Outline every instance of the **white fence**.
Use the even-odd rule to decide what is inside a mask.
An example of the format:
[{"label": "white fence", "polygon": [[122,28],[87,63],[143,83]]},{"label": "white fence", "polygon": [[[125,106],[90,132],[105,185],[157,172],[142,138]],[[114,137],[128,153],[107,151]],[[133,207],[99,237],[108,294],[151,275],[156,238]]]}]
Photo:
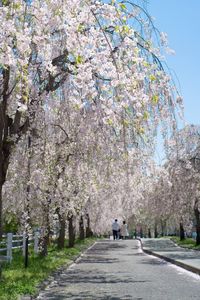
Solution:
[{"label": "white fence", "polygon": [[[14,235],[11,233],[6,234],[8,235],[3,236],[4,241],[0,242],[0,261],[2,260],[4,261],[11,262],[12,260],[12,250],[15,249],[22,249],[23,256],[25,256],[26,244],[26,234],[20,235]],[[37,232],[33,235],[28,235],[28,239],[29,245],[33,244],[34,246],[34,253],[38,253],[39,235],[39,233]],[[1,254],[2,252],[3,254],[2,256]]]}]

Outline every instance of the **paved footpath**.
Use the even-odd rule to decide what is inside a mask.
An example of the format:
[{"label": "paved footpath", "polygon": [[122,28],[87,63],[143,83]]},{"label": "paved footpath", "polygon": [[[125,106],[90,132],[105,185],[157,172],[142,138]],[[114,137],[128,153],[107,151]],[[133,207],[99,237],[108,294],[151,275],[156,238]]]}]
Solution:
[{"label": "paved footpath", "polygon": [[85,253],[82,256],[77,262],[64,271],[43,291],[39,295],[37,299],[50,300],[65,300],[63,299],[80,300],[84,299],[93,300],[106,299],[110,300],[129,299],[161,300],[165,299],[172,300],[181,300],[200,299],[200,276],[173,265],[162,260],[146,254],[141,251],[140,244],[138,240],[114,241],[105,240],[98,242]]},{"label": "paved footpath", "polygon": [[[141,239],[142,246],[145,253],[152,254],[160,258],[163,258],[168,261],[184,268],[187,270],[191,271],[200,275],[200,251],[186,249],[178,246],[173,243],[170,239],[166,238],[159,238],[155,239]],[[199,298],[200,300],[200,295]]]}]

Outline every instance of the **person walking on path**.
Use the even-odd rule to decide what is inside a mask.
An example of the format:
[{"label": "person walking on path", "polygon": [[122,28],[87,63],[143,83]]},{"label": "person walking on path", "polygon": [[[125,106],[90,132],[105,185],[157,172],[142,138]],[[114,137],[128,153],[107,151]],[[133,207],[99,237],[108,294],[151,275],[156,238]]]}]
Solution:
[{"label": "person walking on path", "polygon": [[121,227],[121,233],[122,239],[126,239],[128,236],[129,235],[127,225],[125,221],[123,221],[123,223]]},{"label": "person walking on path", "polygon": [[118,222],[118,221],[116,218],[115,220],[112,224],[113,238],[115,240],[119,239],[118,238],[118,232],[120,228]]}]

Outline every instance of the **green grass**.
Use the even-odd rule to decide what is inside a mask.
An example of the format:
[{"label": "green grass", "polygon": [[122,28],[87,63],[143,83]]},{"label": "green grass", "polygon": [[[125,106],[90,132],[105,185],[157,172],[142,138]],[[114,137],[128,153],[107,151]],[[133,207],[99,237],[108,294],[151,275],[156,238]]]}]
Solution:
[{"label": "green grass", "polygon": [[57,249],[55,245],[50,246],[48,250],[48,257],[43,257],[34,255],[32,251],[30,250],[28,269],[24,269],[24,259],[22,255],[19,250],[14,252],[13,256],[13,260],[11,264],[6,264],[3,266],[2,277],[0,281],[0,300],[12,300],[19,299],[19,295],[23,295],[27,294],[34,295],[37,291],[37,286],[57,269],[62,266],[69,264],[83,251],[93,244],[96,239],[94,238],[90,238],[83,241],[77,241],[74,248],[67,248],[60,250]]},{"label": "green grass", "polygon": [[200,250],[200,245],[196,246],[196,242],[195,240],[191,238],[187,238],[184,240],[180,241],[180,238],[175,236],[169,238],[176,243],[178,245],[184,248],[187,248],[196,250]]}]

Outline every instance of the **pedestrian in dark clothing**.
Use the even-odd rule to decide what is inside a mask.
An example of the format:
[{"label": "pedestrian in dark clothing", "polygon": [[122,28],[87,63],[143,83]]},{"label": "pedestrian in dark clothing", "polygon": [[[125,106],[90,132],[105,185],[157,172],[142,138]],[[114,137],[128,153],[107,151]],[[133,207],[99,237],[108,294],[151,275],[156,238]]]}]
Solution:
[{"label": "pedestrian in dark clothing", "polygon": [[120,228],[118,222],[118,221],[116,218],[115,220],[112,224],[113,238],[115,240],[119,239],[118,238],[118,232]]}]

